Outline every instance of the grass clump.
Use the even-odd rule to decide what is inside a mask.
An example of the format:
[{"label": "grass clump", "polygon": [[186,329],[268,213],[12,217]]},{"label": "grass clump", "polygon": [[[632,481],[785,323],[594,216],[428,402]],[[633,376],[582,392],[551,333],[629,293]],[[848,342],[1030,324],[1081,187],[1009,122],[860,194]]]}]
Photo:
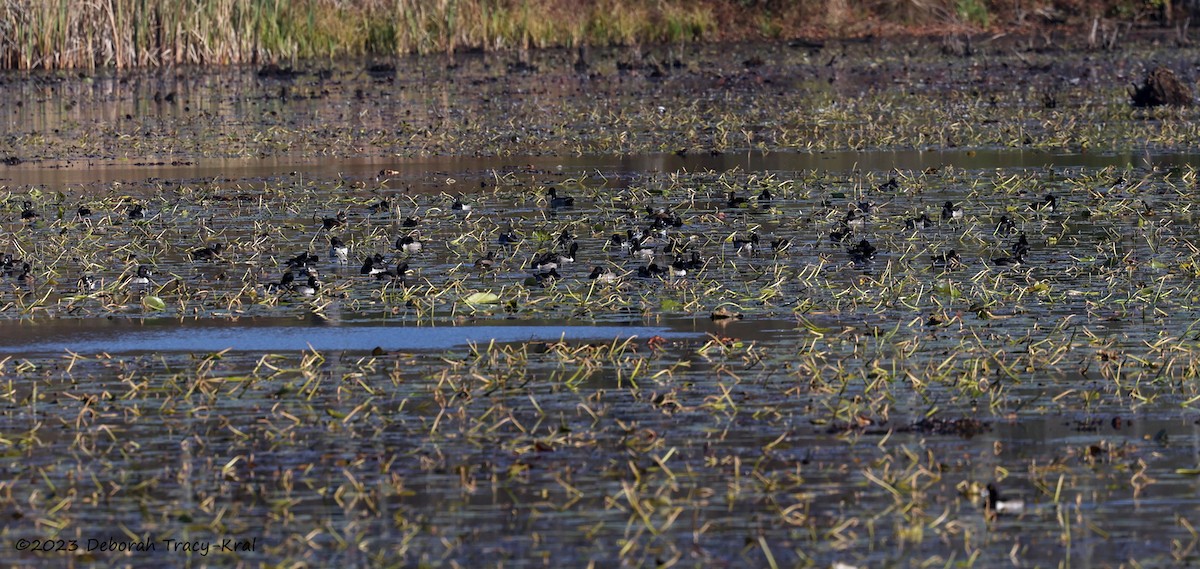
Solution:
[{"label": "grass clump", "polygon": [[[805,37],[877,35],[881,32],[926,34],[1009,27],[1026,28],[1030,23],[1021,9],[997,0],[939,0],[921,3],[888,1],[858,5],[842,1],[804,0],[797,2],[730,0],[661,0],[652,4],[622,0],[441,0],[365,0],[357,3],[332,0],[270,0],[183,2],[164,0],[107,0],[80,4],[63,0],[5,0],[0,3],[0,67],[12,69],[164,66],[186,64],[253,64],[348,56],[388,56],[396,54],[555,47],[631,45],[693,41],[735,41]],[[1158,20],[1169,24],[1175,15],[1155,1],[1120,2],[1099,2],[1095,13],[1114,14],[1123,21]],[[1067,5],[1060,12],[1088,17]]]},{"label": "grass clump", "polygon": [[184,64],[254,64],[311,58],[453,51],[457,49],[504,49],[592,44],[615,45],[708,39],[717,27],[710,7],[683,2],[664,2],[649,6],[612,0],[597,0],[580,5],[558,1],[537,2],[504,0],[418,2],[411,0],[348,3],[325,0],[302,0],[295,2],[217,0],[210,2],[168,2],[164,0],[122,0],[77,4],[63,0],[44,2],[9,0],[0,4],[0,67],[13,69],[165,66]]}]

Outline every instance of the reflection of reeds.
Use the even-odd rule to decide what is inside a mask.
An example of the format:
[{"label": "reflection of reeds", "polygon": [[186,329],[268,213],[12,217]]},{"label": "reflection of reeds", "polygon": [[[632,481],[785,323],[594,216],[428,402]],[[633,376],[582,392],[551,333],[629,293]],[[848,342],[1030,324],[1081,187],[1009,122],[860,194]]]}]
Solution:
[{"label": "reflection of reeds", "polygon": [[335,0],[211,0],[205,1],[159,0],[0,0],[0,68],[87,68],[101,66],[121,67],[211,63],[262,63],[313,57],[443,51],[465,48],[499,49],[592,44],[626,44],[701,39],[714,33],[716,24],[709,4],[667,0],[650,4],[623,0],[592,0],[579,3],[567,0],[366,0],[358,3]]}]

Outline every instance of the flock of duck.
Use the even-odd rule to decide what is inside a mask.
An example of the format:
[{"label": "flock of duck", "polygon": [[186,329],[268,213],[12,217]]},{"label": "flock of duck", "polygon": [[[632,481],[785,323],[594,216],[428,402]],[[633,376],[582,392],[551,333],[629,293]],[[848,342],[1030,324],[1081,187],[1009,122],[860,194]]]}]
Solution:
[{"label": "flock of duck", "polygon": [[[644,207],[643,213],[626,215],[628,226],[601,241],[589,236],[590,246],[603,252],[589,251],[594,263],[582,263],[584,254],[580,239],[567,227],[536,243],[524,259],[518,259],[526,286],[545,286],[563,277],[567,266],[582,264],[592,269],[578,274],[598,283],[616,283],[626,279],[681,278],[702,271],[713,258],[713,250],[704,251],[707,240],[696,234],[687,234],[686,207]],[[321,227],[327,234],[328,258],[335,267],[359,266],[358,275],[405,286],[413,272],[411,265],[427,247],[420,233],[427,220],[412,214],[397,223],[406,232],[395,238],[393,252],[374,252],[355,259],[340,230],[347,224],[346,211],[333,216],[321,219]],[[847,261],[858,268],[868,266],[880,251],[868,238],[868,225],[882,215],[880,207],[869,201],[851,202],[840,215],[828,200],[823,204],[833,221],[827,233],[828,241],[844,246]],[[320,290],[318,256],[308,251],[286,260],[283,278],[266,286],[271,292],[291,291],[308,297]],[[791,238],[779,236],[764,238],[755,231],[741,231],[722,241],[725,251],[743,259],[767,255],[782,256],[794,249]],[[503,261],[511,267],[519,244],[527,240],[513,228],[511,219],[500,227],[490,246],[471,264],[477,272],[488,273],[498,269]],[[993,234],[998,238],[1011,240],[1002,254],[990,258],[991,266],[1012,267],[1027,263],[1030,241],[1007,214],[996,219]],[[964,207],[952,201],[945,201],[937,221],[925,212],[903,220],[904,231],[917,231],[940,225],[963,224]],[[720,212],[771,208],[776,198],[768,188],[753,197],[745,197],[732,190],[713,209]],[[560,188],[550,187],[544,191],[542,206],[560,217],[577,206],[577,198],[563,194]],[[944,271],[961,269],[966,263],[956,250],[948,249],[931,256],[930,267]],[[1056,196],[1050,194],[1028,205],[1031,211],[1041,215],[1053,213],[1058,206]],[[202,260],[221,254],[218,245],[193,251],[193,259]],[[367,215],[395,210],[386,198],[367,207]],[[449,209],[458,214],[469,214],[473,208],[458,197]]]},{"label": "flock of duck", "polygon": [[[725,238],[714,237],[711,218],[728,219],[743,211],[774,212],[777,199],[769,188],[748,197],[732,189],[700,211],[687,204],[658,207],[643,205],[641,211],[628,210],[621,215],[625,226],[601,239],[594,224],[590,235],[579,237],[571,232],[580,230],[581,224],[568,224],[546,237],[531,239],[513,226],[519,220],[509,215],[471,265],[477,272],[495,275],[499,269],[519,267],[522,281],[529,286],[545,286],[563,277],[569,266],[585,266],[577,275],[598,283],[613,284],[632,279],[682,278],[703,271],[715,257],[729,254],[742,259],[767,255],[784,256],[797,249],[792,236],[758,235],[762,225],[749,225]],[[389,251],[353,254],[352,241],[367,249],[365,244],[353,238],[352,211],[343,210],[317,220],[328,246],[326,259],[310,250],[283,256],[278,280],[265,279],[257,284],[267,293],[315,296],[322,290],[321,269],[332,265],[339,274],[352,273],[355,266],[361,276],[406,287],[429,244],[422,236],[446,229],[415,214],[406,216],[387,197],[364,207],[365,216],[390,215],[400,230]],[[962,205],[946,200],[936,218],[923,211],[911,216],[885,216],[883,207],[870,201],[849,200],[843,209],[826,199],[815,217],[822,220],[825,241],[844,249],[845,259],[852,267],[867,267],[881,251],[871,240],[879,234],[878,226],[903,227],[906,233],[964,223],[965,216]],[[994,221],[993,235],[1009,241],[1002,254],[989,257],[991,266],[1013,267],[1027,262],[1031,244],[1015,220],[1004,214]],[[546,219],[577,219],[585,214],[572,213],[580,201],[555,187],[548,187],[537,201]],[[210,243],[186,251],[190,262],[203,263],[223,260],[230,249],[225,243]],[[21,281],[33,280],[32,264],[8,254],[0,258],[0,272]],[[140,263],[120,277],[125,286],[147,288],[154,284],[154,268]],[[966,264],[957,251],[948,248],[931,256],[930,267],[944,271],[960,269]],[[1056,196],[1049,194],[1027,206],[1038,215],[1051,214],[1059,207]],[[148,213],[141,203],[126,204],[122,215],[132,221],[144,219]],[[30,201],[24,201],[19,218],[26,223],[36,222],[41,216]],[[474,209],[460,197],[448,207],[460,220]],[[97,277],[83,272],[78,280],[80,292],[97,290]],[[91,209],[81,205],[75,215],[81,219],[94,215]],[[814,246],[822,239],[806,240],[806,246]],[[715,240],[721,251],[711,249]]]}]

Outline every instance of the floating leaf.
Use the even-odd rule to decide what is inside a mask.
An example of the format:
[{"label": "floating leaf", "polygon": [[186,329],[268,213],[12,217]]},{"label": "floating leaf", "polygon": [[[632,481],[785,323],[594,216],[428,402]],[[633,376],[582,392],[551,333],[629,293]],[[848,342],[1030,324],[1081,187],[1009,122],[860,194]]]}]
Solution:
[{"label": "floating leaf", "polygon": [[160,311],[165,310],[166,306],[165,302],[160,297],[148,295],[143,298],[142,303],[143,307],[149,310],[156,311]]},{"label": "floating leaf", "polygon": [[464,301],[468,304],[474,305],[487,304],[493,304],[499,302],[500,298],[498,295],[490,292],[476,292],[465,297]]}]

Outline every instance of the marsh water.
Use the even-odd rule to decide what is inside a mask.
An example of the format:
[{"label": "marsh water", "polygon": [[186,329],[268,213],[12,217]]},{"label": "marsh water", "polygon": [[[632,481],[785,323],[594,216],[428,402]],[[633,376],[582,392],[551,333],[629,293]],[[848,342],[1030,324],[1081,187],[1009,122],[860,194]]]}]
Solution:
[{"label": "marsh water", "polygon": [[[599,51],[577,66],[573,53],[479,54],[397,60],[395,72],[367,72],[369,62],[300,62],[293,70],[191,69],[4,76],[0,113],[3,198],[0,305],[0,514],[4,519],[2,559],[15,566],[627,566],[642,567],[1174,566],[1196,563],[1200,514],[1200,354],[1195,110],[1130,110],[1125,89],[1149,64],[1186,62],[1195,50],[1143,45],[1117,52],[1072,51],[1034,43],[987,43],[966,55],[912,41],[815,46],[796,44]],[[226,537],[254,547],[198,552],[168,550],[168,541],[221,543]],[[988,505],[987,485],[1024,503],[1020,513]],[[364,260],[378,253],[381,275],[364,274]],[[333,236],[348,246],[345,262],[330,251]]]}]

